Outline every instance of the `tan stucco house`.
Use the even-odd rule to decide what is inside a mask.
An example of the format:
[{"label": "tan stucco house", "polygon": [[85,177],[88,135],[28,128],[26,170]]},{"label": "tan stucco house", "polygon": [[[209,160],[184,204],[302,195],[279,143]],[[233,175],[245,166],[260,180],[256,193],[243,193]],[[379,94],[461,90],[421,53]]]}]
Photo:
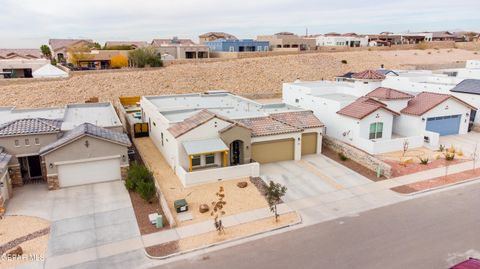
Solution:
[{"label": "tan stucco house", "polygon": [[257,36],[257,41],[268,41],[270,45],[271,50],[293,49],[300,50],[316,50],[316,39],[308,37],[302,37],[289,32],[281,32],[271,35],[261,35]]},{"label": "tan stucco house", "polygon": [[175,37],[171,39],[154,39],[151,44],[157,51],[163,60],[186,59],[194,59],[209,58],[209,50],[208,46],[200,44],[195,44],[192,40],[188,39],[180,39]]}]

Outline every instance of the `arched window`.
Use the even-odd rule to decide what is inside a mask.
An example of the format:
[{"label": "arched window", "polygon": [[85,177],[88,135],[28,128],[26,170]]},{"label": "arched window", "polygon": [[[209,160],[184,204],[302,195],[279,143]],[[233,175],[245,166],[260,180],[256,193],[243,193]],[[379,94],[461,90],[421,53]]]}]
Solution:
[{"label": "arched window", "polygon": [[369,139],[377,139],[382,138],[383,132],[383,123],[381,122],[378,122],[370,124]]}]

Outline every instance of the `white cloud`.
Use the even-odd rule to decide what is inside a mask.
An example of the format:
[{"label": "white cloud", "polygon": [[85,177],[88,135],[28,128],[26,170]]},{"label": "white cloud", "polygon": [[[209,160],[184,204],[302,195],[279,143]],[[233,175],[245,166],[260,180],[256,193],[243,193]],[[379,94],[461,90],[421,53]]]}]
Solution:
[{"label": "white cloud", "polygon": [[319,0],[257,0],[231,1],[210,0],[206,1],[188,0],[145,0],[141,1],[123,0],[87,0],[77,1],[55,0],[0,0],[0,32],[3,36],[0,40],[0,47],[35,47],[47,41],[49,37],[88,37],[100,41],[112,39],[150,40],[155,37],[170,37],[176,35],[195,39],[200,34],[207,31],[223,31],[230,32],[240,37],[254,37],[259,34],[266,34],[284,30],[303,33],[308,26],[310,34],[333,31],[348,32],[376,33],[380,31],[427,30],[456,29],[460,28],[478,30],[480,20],[476,14],[480,7],[480,0],[423,0],[382,1],[372,0],[345,0],[341,1]]}]

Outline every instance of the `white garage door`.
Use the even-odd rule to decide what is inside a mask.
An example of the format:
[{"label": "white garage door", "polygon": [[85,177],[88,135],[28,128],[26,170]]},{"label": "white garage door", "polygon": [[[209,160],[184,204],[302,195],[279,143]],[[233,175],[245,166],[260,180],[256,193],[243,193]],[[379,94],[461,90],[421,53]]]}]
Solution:
[{"label": "white garage door", "polygon": [[76,163],[60,164],[58,166],[58,175],[60,187],[65,187],[96,183],[121,179],[120,164],[120,158],[115,158],[113,159],[97,160],[80,162]]}]

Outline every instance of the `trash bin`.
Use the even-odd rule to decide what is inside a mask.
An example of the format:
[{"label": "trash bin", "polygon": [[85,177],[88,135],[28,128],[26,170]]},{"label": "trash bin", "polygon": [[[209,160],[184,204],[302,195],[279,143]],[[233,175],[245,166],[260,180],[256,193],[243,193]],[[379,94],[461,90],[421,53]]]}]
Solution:
[{"label": "trash bin", "polygon": [[185,199],[174,200],[174,208],[175,208],[177,213],[185,212],[188,211],[188,205]]},{"label": "trash bin", "polygon": [[159,214],[156,219],[156,224],[155,222],[156,228],[163,228],[163,216],[160,214]]}]

